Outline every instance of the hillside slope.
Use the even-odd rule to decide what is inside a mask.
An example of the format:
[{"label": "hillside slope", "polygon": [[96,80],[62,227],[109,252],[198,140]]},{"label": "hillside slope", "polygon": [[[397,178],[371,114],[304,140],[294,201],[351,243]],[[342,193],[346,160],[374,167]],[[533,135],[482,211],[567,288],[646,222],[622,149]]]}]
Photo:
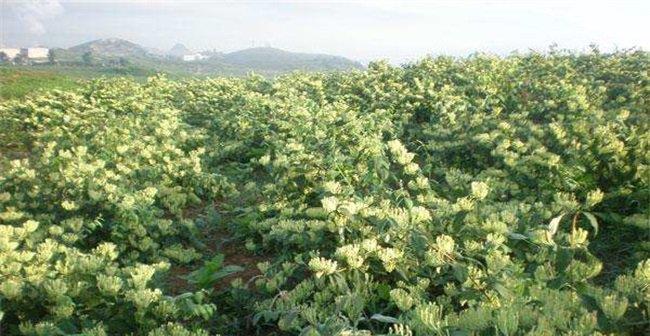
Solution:
[{"label": "hillside slope", "polygon": [[364,68],[360,63],[343,57],[323,54],[296,53],[274,48],[253,48],[227,53],[211,52],[203,54],[210,55],[208,59],[192,62],[185,62],[179,59],[182,55],[190,53],[189,49],[181,44],[176,44],[165,56],[150,52],[147,48],[129,41],[117,38],[110,38],[91,41],[66,49],[55,49],[58,60],[66,64],[83,63],[83,55],[87,53],[91,54],[95,66],[113,66],[117,64],[125,63],[132,67],[168,73],[174,75],[243,75],[250,72],[254,72],[265,75],[276,75],[298,70],[309,71],[340,71]]},{"label": "hillside slope", "polygon": [[101,39],[88,42],[67,49],[71,53],[82,54],[88,52],[90,52],[97,56],[110,57],[145,57],[152,56],[145,48],[135,43],[125,40],[117,38],[110,38],[106,39]]},{"label": "hillside slope", "polygon": [[225,54],[221,59],[223,62],[253,69],[271,69],[279,71],[306,70],[341,70],[360,69],[364,67],[361,64],[343,57],[323,54],[315,54],[291,52],[275,48],[263,47],[258,48],[251,48]]},{"label": "hillside slope", "polygon": [[184,45],[180,43],[176,43],[166,54],[174,57],[181,57],[188,54],[192,53],[193,52]]}]

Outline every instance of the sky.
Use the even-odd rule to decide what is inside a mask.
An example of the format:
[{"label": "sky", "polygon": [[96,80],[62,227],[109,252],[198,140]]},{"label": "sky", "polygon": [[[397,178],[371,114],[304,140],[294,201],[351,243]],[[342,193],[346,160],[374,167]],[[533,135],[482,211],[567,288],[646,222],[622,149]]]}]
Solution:
[{"label": "sky", "polygon": [[214,49],[226,52],[252,47],[269,46],[292,51],[336,54],[364,62],[383,58],[393,63],[409,62],[429,54],[462,56],[477,52],[507,54],[514,51],[545,50],[552,44],[572,50],[586,50],[591,43],[606,51],[636,47],[650,50],[650,1],[568,1],[541,0],[537,1],[316,1],[171,1],[153,0],[113,1],[0,0],[0,45],[6,47],[46,46],[51,47],[68,47],[95,39],[115,37],[129,40],[147,47],[165,50],[180,42],[194,50]]}]

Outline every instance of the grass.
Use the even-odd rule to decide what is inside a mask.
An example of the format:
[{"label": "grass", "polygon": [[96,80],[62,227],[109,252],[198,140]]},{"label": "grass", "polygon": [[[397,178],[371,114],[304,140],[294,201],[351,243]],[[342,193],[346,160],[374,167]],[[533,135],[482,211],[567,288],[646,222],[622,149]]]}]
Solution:
[{"label": "grass", "polygon": [[112,68],[96,67],[74,66],[41,65],[27,66],[20,66],[4,65],[0,67],[0,99],[14,99],[21,98],[33,92],[44,91],[56,89],[63,90],[73,89],[81,85],[85,81],[100,77],[109,77],[124,76],[133,78],[137,80],[143,80],[156,73],[154,71],[133,67]]},{"label": "grass", "polygon": [[181,61],[177,62],[157,63],[146,60],[125,66],[117,66],[85,65],[81,64],[69,65],[56,64],[18,65],[0,64],[0,99],[19,99],[31,93],[56,89],[63,90],[73,89],[80,86],[86,81],[101,77],[128,77],[140,82],[157,73],[165,73],[170,79],[201,78],[215,76],[237,77],[246,75],[252,72],[265,76],[271,77],[279,75],[283,71],[263,70],[259,69],[255,71],[245,68],[240,68],[212,62],[198,62],[190,64]]},{"label": "grass", "polygon": [[31,70],[20,68],[13,69],[8,67],[0,67],[0,98],[5,99],[11,99],[20,98],[30,93],[46,90],[59,89],[70,89],[80,86],[79,80],[67,75],[51,71],[35,70]]}]

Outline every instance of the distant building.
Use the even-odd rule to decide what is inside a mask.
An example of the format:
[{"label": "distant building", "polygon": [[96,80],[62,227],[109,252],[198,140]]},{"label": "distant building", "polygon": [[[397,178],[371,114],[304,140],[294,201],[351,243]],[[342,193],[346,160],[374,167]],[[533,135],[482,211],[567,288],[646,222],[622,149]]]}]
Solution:
[{"label": "distant building", "polygon": [[15,62],[19,56],[22,57],[21,62],[36,63],[48,62],[49,48],[36,47],[34,48],[0,48],[0,52],[4,53],[10,61]]},{"label": "distant building", "polygon": [[12,60],[19,54],[21,50],[17,48],[0,48],[0,53],[4,53],[10,61],[11,60]]},{"label": "distant building", "polygon": [[183,61],[195,61],[202,60],[208,58],[208,57],[199,53],[195,54],[183,55],[182,57]]},{"label": "distant building", "polygon": [[38,47],[36,48],[21,48],[20,53],[28,59],[33,60],[43,59],[47,59],[48,57],[49,49],[47,48],[42,48]]}]

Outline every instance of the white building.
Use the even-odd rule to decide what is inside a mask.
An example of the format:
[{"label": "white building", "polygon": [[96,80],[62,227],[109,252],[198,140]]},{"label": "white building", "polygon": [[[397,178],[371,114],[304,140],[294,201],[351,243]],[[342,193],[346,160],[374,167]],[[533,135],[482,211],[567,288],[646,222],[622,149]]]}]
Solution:
[{"label": "white building", "polygon": [[208,58],[207,56],[198,53],[196,54],[183,55],[183,58],[182,56],[183,61],[195,61],[202,60]]},{"label": "white building", "polygon": [[21,50],[17,48],[0,48],[0,53],[4,53],[8,58],[9,60],[13,60],[20,52]]},{"label": "white building", "polygon": [[47,48],[42,48],[39,47],[35,48],[21,48],[20,53],[24,56],[29,59],[44,59],[48,58],[49,49]]},{"label": "white building", "polygon": [[13,61],[19,56],[23,57],[31,62],[39,63],[40,62],[44,62],[48,60],[49,48],[36,47],[34,48],[0,48],[0,52],[4,53],[9,60]]}]

